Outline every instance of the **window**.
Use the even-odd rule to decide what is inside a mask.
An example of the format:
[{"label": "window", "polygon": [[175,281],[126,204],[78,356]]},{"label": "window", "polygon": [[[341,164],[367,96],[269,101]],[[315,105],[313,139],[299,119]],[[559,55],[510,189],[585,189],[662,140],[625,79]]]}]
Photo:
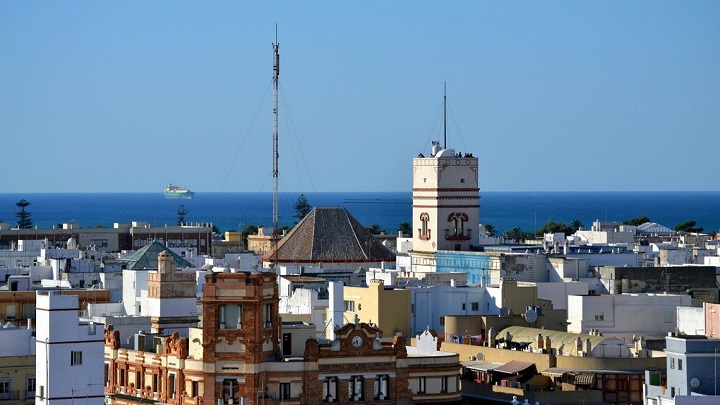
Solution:
[{"label": "window", "polygon": [[9,377],[0,377],[0,399],[10,399],[11,389],[11,381]]},{"label": "window", "polygon": [[468,215],[464,213],[451,213],[448,217],[448,221],[450,222],[452,230],[448,236],[456,237],[463,237],[465,232],[464,228],[464,224],[469,221]]},{"label": "window", "polygon": [[28,377],[27,375],[26,386],[26,398],[33,397],[35,396],[36,386],[36,377],[33,375],[29,375]]},{"label": "window", "polygon": [[14,321],[16,318],[16,309],[14,304],[12,305],[7,305],[6,310],[6,315],[5,319],[9,321]]},{"label": "window", "polygon": [[448,391],[448,378],[447,376],[443,376],[442,378],[441,376],[441,393],[447,393]]},{"label": "window", "polygon": [[675,367],[675,359],[671,357],[669,360],[670,360],[670,369],[674,369]]},{"label": "window", "polygon": [[349,399],[352,401],[360,401],[364,400],[363,395],[363,376],[351,376],[348,383],[349,383],[348,389],[349,395]]},{"label": "window", "polygon": [[671,387],[671,398],[674,398],[675,396],[675,387]]},{"label": "window", "polygon": [[71,360],[70,365],[73,366],[78,365],[82,365],[82,351],[71,351]]},{"label": "window", "polygon": [[45,387],[44,386],[40,386],[38,392],[38,396],[42,399],[46,398],[45,397],[44,395],[45,391]]},{"label": "window", "polygon": [[337,392],[337,377],[327,377],[324,382],[323,387],[323,397],[326,402],[336,401],[338,399]]},{"label": "window", "polygon": [[222,385],[222,398],[224,404],[240,404],[239,386],[239,382],[235,377],[230,379],[224,379]]},{"label": "window", "polygon": [[444,316],[442,316],[438,319],[440,319],[440,322],[439,322],[441,326],[444,326],[445,324],[445,320]]},{"label": "window", "polygon": [[678,359],[678,370],[682,370],[683,361],[682,359]]},{"label": "window", "polygon": [[219,307],[219,329],[242,329],[242,321],[243,309],[241,305],[233,304],[221,304]]},{"label": "window", "polygon": [[428,240],[430,237],[430,229],[428,229],[429,218],[429,214],[424,212],[420,214],[421,227],[419,230],[419,238],[423,240]]},{"label": "window", "polygon": [[479,302],[473,302],[472,301],[471,306],[472,311],[479,311]]},{"label": "window", "polygon": [[264,307],[264,311],[263,315],[264,325],[265,328],[268,328],[272,326],[272,304],[265,304]]},{"label": "window", "polygon": [[425,393],[426,391],[426,377],[419,377],[418,384],[418,393]]},{"label": "window", "polygon": [[280,383],[279,390],[280,398],[278,399],[282,400],[289,399],[291,398],[291,384],[289,383]]},{"label": "window", "polygon": [[462,310],[464,311],[466,309],[466,305],[464,302],[462,305]]},{"label": "window", "polygon": [[348,312],[354,312],[355,310],[355,305],[354,301],[349,301],[345,300],[344,303],[345,311]]},{"label": "window", "polygon": [[595,320],[598,321],[603,321],[604,319],[604,314],[599,314],[601,315],[595,315]]},{"label": "window", "polygon": [[107,247],[108,245],[108,240],[106,239],[94,239],[92,240],[91,241],[91,245],[93,245],[97,247]]},{"label": "window", "polygon": [[197,381],[192,381],[191,384],[191,389],[190,396],[194,398],[195,397],[197,397],[199,388],[199,382]]},{"label": "window", "polygon": [[375,380],[374,385],[374,395],[375,399],[382,400],[387,399],[388,391],[388,385],[389,375],[378,375]]},{"label": "window", "polygon": [[25,303],[27,304],[23,304],[22,309],[23,307],[23,317],[26,319],[34,319],[35,317],[36,307],[35,303]]},{"label": "window", "polygon": [[174,399],[176,394],[175,392],[176,390],[175,386],[176,374],[172,372],[168,373],[168,381],[167,392],[170,398]]}]

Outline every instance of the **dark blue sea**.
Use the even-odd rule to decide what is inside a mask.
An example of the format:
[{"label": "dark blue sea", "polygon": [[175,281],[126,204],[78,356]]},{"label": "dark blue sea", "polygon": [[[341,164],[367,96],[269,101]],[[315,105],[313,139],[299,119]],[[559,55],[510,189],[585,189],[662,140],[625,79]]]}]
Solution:
[{"label": "dark blue sea", "polygon": [[[168,200],[160,193],[0,194],[0,221],[16,225],[17,200],[25,199],[32,204],[25,209],[30,212],[34,226],[45,227],[74,221],[84,228],[99,226],[111,227],[116,222],[144,221],[157,226],[177,224],[177,212],[182,204],[187,211],[186,221],[212,223],[222,231],[239,230],[250,224],[260,226],[270,226],[272,221],[272,193],[209,193],[197,192],[192,200]],[[500,233],[515,227],[531,233],[549,221],[568,224],[578,218],[587,229],[595,219],[620,222],[642,215],[649,217],[653,221],[672,228],[685,221],[693,220],[707,232],[720,230],[720,191],[707,192],[481,192],[480,223],[492,225]],[[401,222],[412,223],[412,201],[410,192],[367,192],[345,193],[306,193],[311,206],[343,206],[364,225],[378,224],[390,233],[395,233]],[[294,225],[297,221],[293,207],[300,193],[281,193],[279,197],[280,213],[280,225]]]}]

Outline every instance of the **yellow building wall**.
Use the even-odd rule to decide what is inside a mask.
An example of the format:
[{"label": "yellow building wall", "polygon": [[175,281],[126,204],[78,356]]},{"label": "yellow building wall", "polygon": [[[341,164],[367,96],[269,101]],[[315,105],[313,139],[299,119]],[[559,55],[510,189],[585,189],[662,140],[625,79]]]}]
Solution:
[{"label": "yellow building wall", "polygon": [[0,381],[6,382],[9,381],[9,392],[0,394],[0,402],[4,405],[27,404],[33,404],[35,401],[35,390],[28,391],[28,377],[35,378],[35,355],[25,355],[23,356],[5,356],[0,358]]},{"label": "yellow building wall", "polygon": [[344,317],[346,322],[353,322],[357,314],[360,322],[375,323],[383,332],[383,336],[387,338],[399,333],[407,337],[411,337],[411,303],[409,290],[393,289],[385,289],[383,280],[369,280],[369,287],[344,287],[344,301],[353,303],[354,311],[345,311]]}]

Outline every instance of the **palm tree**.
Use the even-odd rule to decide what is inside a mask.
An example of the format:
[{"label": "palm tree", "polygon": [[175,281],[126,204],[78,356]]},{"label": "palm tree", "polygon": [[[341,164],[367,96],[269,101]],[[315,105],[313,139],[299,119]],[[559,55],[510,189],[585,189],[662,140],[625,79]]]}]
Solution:
[{"label": "palm tree", "polygon": [[384,233],[387,231],[378,224],[373,224],[368,227],[365,228],[371,233],[374,234],[379,234]]},{"label": "palm tree", "polygon": [[398,226],[398,232],[400,232],[404,235],[412,236],[412,229],[409,223],[407,222],[401,222]]},{"label": "palm tree", "polygon": [[497,231],[492,224],[488,224],[484,226],[485,230],[486,233],[488,237],[493,237],[497,236]]},{"label": "palm tree", "polygon": [[575,232],[579,230],[584,226],[580,220],[579,219],[575,219],[571,222],[571,226],[570,226],[573,232]]},{"label": "palm tree", "polygon": [[516,227],[515,227],[510,230],[505,232],[504,236],[506,239],[514,241],[515,243],[519,243],[524,237],[524,234],[520,228]]}]

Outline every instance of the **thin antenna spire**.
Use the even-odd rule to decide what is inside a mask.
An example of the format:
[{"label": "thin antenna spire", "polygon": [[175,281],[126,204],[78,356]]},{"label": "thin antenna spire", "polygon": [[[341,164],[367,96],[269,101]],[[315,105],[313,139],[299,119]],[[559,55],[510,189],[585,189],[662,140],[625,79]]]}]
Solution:
[{"label": "thin antenna spire", "polygon": [[273,240],[276,240],[279,216],[278,201],[278,160],[279,156],[278,143],[278,99],[279,77],[279,44],[277,40],[277,24],[276,27],[276,40],[273,44],[274,56],[273,73],[274,71],[273,80],[273,151],[273,230]]},{"label": "thin antenna spire", "polygon": [[443,149],[447,149],[447,106],[446,85],[446,80],[444,83],[444,111],[443,115],[444,119],[444,144]]}]

